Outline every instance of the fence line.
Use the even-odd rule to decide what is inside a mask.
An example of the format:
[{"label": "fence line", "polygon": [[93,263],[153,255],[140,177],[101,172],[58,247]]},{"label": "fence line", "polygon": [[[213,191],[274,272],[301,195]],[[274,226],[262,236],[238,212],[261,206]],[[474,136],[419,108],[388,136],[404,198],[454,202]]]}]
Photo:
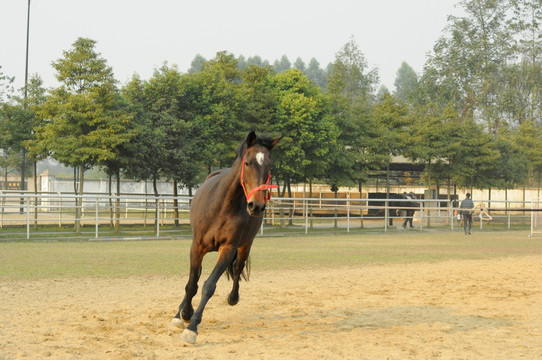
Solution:
[{"label": "fence line", "polygon": [[[163,228],[174,224],[189,225],[188,213],[191,197],[183,195],[175,197],[171,195],[131,195],[87,194],[81,195],[54,193],[42,193],[36,194],[28,192],[0,191],[0,230],[19,227],[26,227],[26,239],[44,234],[36,228],[69,225],[79,222],[86,226],[94,226],[94,239],[99,239],[101,234],[111,232],[103,230],[104,226],[117,224],[121,225],[153,225],[152,237],[160,237],[168,231]],[[390,208],[388,199],[350,198],[343,199],[305,198],[281,198],[275,197],[269,203],[261,230],[262,235],[269,229],[279,228],[302,229],[305,234],[327,228],[337,228],[349,232],[356,228],[363,228],[387,231],[391,229],[390,220],[397,220],[393,227],[398,227],[404,218],[401,214],[390,216]],[[397,208],[399,212],[409,209],[415,209],[414,220],[417,229],[421,230],[432,227],[448,228],[453,231],[458,225],[456,214],[458,207],[458,201],[438,199],[417,199],[418,207],[413,208],[405,206],[411,200],[393,199],[394,202],[405,202],[405,205]],[[508,229],[519,224],[532,221],[530,211],[532,201],[485,201],[493,219],[491,224],[503,224]],[[479,227],[483,230],[484,220],[479,217]],[[0,240],[10,239],[8,234],[4,237],[0,231]]]}]

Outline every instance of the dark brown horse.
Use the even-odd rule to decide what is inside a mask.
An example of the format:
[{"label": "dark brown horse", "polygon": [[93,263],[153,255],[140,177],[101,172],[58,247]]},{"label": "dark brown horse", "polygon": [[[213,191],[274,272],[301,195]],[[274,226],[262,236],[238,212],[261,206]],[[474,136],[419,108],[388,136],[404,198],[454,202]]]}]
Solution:
[{"label": "dark brown horse", "polygon": [[[190,212],[190,217],[193,233],[193,240],[190,252],[190,274],[185,290],[185,296],[172,322],[176,326],[182,326],[181,318],[189,323],[181,335],[181,339],[190,344],[196,343],[197,328],[202,319],[202,312],[215,290],[217,281],[226,270],[233,281],[233,288],[228,297],[228,303],[233,306],[239,302],[239,283],[241,274],[248,278],[248,267],[245,275],[244,271],[253,241],[262,223],[263,213],[270,196],[268,189],[278,187],[269,184],[272,166],[271,151],[280,140],[257,136],[252,131],[238,148],[237,157],[232,167],[211,173],[197,191],[193,199]],[[207,280],[203,284],[201,300],[195,312],[192,306],[192,299],[197,293],[202,261],[205,254],[212,251],[218,251],[219,255],[215,267]]]}]

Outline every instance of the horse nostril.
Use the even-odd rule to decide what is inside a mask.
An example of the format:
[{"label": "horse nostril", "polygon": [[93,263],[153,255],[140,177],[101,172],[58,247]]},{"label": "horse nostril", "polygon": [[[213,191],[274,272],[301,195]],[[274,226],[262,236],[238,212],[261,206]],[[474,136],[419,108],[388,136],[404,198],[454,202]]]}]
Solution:
[{"label": "horse nostril", "polygon": [[254,215],[258,215],[262,212],[265,207],[264,205],[263,207],[254,202],[249,202],[247,205],[248,210],[250,214]]}]

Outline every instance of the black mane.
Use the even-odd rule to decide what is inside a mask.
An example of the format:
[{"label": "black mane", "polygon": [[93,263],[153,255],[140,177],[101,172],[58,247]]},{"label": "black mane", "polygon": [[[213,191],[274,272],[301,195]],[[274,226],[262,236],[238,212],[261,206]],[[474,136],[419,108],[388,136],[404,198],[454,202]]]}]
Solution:
[{"label": "black mane", "polygon": [[[255,140],[253,145],[252,146],[256,145],[260,145],[265,147],[269,150],[271,151],[273,147],[273,138],[269,136],[265,135],[259,135]],[[244,152],[244,151],[247,147],[247,145],[246,141],[242,141],[237,150],[236,155],[237,153],[237,158],[241,158],[243,156]]]}]

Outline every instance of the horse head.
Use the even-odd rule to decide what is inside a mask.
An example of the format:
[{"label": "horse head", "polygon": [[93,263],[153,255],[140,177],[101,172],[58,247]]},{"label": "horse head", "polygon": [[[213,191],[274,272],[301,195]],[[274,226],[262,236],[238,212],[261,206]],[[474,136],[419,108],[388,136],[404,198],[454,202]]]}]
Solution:
[{"label": "horse head", "polygon": [[247,204],[247,211],[250,216],[258,216],[262,214],[270,197],[270,189],[279,187],[275,185],[270,185],[272,165],[271,151],[281,138],[270,139],[270,138],[257,136],[253,130],[248,135],[245,142],[241,145],[240,158],[242,155],[241,174],[240,182],[243,188]]}]

